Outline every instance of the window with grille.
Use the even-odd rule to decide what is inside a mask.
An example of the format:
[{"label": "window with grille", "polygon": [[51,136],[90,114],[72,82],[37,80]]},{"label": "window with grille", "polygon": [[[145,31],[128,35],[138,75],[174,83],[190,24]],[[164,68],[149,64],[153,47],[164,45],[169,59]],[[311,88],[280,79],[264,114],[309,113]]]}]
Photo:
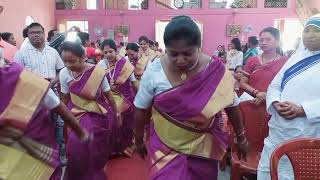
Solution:
[{"label": "window with grille", "polygon": [[105,0],[105,7],[106,9],[119,10],[135,10],[148,9],[148,0]]},{"label": "window with grille", "polygon": [[288,0],[265,0],[265,8],[287,8]]},{"label": "window with grille", "polygon": [[257,6],[257,0],[209,0],[209,8],[256,8]]}]

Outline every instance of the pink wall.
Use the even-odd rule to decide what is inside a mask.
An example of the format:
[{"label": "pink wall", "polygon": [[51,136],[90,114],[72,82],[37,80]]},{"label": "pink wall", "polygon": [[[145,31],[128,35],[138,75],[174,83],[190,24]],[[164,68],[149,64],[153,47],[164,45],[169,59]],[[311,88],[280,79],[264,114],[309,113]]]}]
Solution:
[{"label": "pink wall", "polygon": [[54,15],[55,9],[55,1],[53,0],[0,0],[0,5],[4,6],[4,10],[0,17],[0,32],[12,32],[17,40],[19,45],[23,40],[22,35],[22,31],[25,26],[25,20],[27,16],[31,16],[38,22],[44,26],[46,33],[55,26],[55,19]]},{"label": "pink wall", "polygon": [[[115,28],[116,25],[121,24],[128,24],[130,30],[129,37],[129,41],[136,41],[140,35],[148,35],[151,39],[155,38],[155,21],[158,20],[169,19],[175,15],[186,14],[191,16],[195,19],[201,21],[204,25],[204,33],[203,50],[208,53],[210,53],[214,51],[218,44],[227,44],[230,38],[226,37],[226,25],[233,22],[233,15],[234,9],[209,9],[208,0],[203,0],[203,9],[167,10],[169,9],[156,8],[155,1],[149,0],[149,10],[134,11],[124,10],[125,11],[115,10],[106,10],[102,9],[96,10],[56,10],[56,18],[59,23],[65,20],[89,20],[89,31],[92,36],[93,40],[97,38],[94,34],[94,27],[103,27],[106,35],[106,29],[111,28]],[[276,8],[264,9],[264,0],[258,0],[258,8],[250,9],[238,9],[236,14],[235,23],[245,26],[250,24],[253,28],[253,32],[248,35],[257,35],[259,31],[268,26],[273,26],[274,20],[281,18],[296,18],[295,7],[295,0],[289,0],[288,8],[280,9]],[[103,4],[102,0],[99,5]]]}]

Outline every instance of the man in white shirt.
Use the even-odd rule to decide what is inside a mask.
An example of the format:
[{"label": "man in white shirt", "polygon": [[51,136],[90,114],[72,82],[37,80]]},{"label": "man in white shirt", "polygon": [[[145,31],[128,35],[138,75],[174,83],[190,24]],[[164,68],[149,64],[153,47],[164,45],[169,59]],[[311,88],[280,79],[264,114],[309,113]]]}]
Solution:
[{"label": "man in white shirt", "polygon": [[[64,68],[64,64],[58,52],[53,48],[45,44],[45,38],[44,29],[42,25],[38,23],[31,23],[27,28],[27,32],[29,43],[26,43],[24,47],[19,50],[14,57],[14,61],[20,64],[24,67],[30,70],[41,77],[46,79],[51,82],[51,88],[58,82],[58,74],[60,70]],[[54,121],[56,119],[57,124],[56,131],[55,130],[57,142],[60,147],[60,161],[62,165],[66,165],[67,161],[66,158],[66,154],[64,141],[63,132],[64,121],[59,117],[57,118],[52,112],[51,117]]]},{"label": "man in white shirt", "polygon": [[[320,137],[320,113],[319,109],[320,105],[320,84],[317,77],[320,77],[320,15],[309,18],[303,33],[303,43],[306,48],[301,48],[292,56],[275,77],[268,89],[266,102],[268,111],[272,116],[269,122],[269,134],[264,142],[264,146],[258,168],[258,180],[270,180],[270,169],[269,165],[272,152],[281,144],[289,140],[301,137]],[[291,165],[289,160],[286,156],[281,158],[279,164],[279,180],[293,180],[294,177]]]},{"label": "man in white shirt", "polygon": [[30,70],[34,73],[46,79],[50,80],[54,85],[57,81],[57,75],[60,70],[65,66],[59,54],[56,50],[45,44],[45,38],[44,29],[41,24],[37,23],[33,23],[28,26],[28,36],[30,43],[27,44],[25,48],[20,49],[16,54],[14,58],[14,61],[20,64],[24,67]]}]

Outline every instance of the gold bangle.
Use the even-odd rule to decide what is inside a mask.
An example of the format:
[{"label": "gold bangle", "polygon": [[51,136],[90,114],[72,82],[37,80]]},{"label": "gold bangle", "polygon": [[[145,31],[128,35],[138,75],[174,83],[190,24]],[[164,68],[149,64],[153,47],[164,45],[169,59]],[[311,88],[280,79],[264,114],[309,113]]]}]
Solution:
[{"label": "gold bangle", "polygon": [[239,134],[235,136],[239,137],[245,134],[247,132],[244,130]]}]

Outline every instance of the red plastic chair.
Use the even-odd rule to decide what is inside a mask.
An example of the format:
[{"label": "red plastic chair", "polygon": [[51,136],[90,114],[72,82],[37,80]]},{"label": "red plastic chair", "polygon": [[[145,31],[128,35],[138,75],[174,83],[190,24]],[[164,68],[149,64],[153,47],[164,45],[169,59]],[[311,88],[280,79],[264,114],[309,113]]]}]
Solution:
[{"label": "red plastic chair", "polygon": [[292,165],[294,173],[295,180],[320,180],[320,138],[300,138],[298,139],[292,140],[285,143],[278,147],[272,154],[270,162],[270,171],[272,180],[278,180],[278,164],[280,159],[283,155],[287,155]]},{"label": "red plastic chair", "polygon": [[257,174],[257,169],[264,143],[263,143],[268,134],[268,123],[270,116],[266,111],[266,105],[256,106],[250,101],[246,101],[239,104],[242,115],[246,132],[247,138],[250,145],[250,151],[248,154],[246,163],[243,159],[239,160],[237,153],[237,150],[235,145],[232,146],[231,155],[231,180],[237,180],[241,179],[241,176],[247,174]]}]

